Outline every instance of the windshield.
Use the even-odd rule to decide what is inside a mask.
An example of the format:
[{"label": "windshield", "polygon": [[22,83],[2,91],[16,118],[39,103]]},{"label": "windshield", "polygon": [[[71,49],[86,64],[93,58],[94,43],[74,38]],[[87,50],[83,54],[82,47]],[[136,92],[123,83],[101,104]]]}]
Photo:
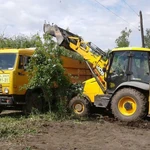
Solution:
[{"label": "windshield", "polygon": [[12,53],[0,53],[0,69],[5,70],[10,70],[14,68],[15,58],[16,60],[16,54]]},{"label": "windshield", "polygon": [[111,90],[115,90],[117,86],[118,86],[122,83],[126,81],[127,81],[127,73],[128,67],[129,51],[121,51],[117,52],[113,53],[113,55],[110,64],[111,62],[110,67],[110,69],[108,71],[108,81],[109,79],[108,85],[108,89]]}]

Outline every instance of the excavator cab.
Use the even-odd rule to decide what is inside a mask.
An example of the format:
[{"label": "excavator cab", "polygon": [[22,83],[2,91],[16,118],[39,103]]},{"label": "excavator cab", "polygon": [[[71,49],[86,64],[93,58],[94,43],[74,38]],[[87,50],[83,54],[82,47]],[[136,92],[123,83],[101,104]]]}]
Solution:
[{"label": "excavator cab", "polygon": [[136,51],[136,47],[135,50],[121,50],[115,51],[115,50],[111,53],[113,53],[112,59],[111,57],[109,69],[107,73],[107,90],[110,91],[114,91],[121,83],[126,82],[133,81],[142,83],[146,83],[148,84],[150,79],[149,72],[149,52],[145,51]]},{"label": "excavator cab", "polygon": [[110,102],[110,107],[115,117],[123,121],[136,121],[144,117],[148,114],[150,114],[150,84],[149,86],[150,80],[150,49],[146,48],[134,47],[127,47],[125,48],[121,48],[113,49],[112,52],[112,58],[110,59],[110,63],[109,68],[107,72],[107,76],[106,80],[107,84],[107,91],[110,95],[111,93]]}]

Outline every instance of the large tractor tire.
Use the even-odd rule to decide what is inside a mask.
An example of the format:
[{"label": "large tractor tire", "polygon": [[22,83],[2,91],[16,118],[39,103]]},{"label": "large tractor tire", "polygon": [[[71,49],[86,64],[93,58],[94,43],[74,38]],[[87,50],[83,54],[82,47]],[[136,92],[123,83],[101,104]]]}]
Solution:
[{"label": "large tractor tire", "polygon": [[90,109],[90,105],[89,101],[85,98],[83,97],[77,96],[73,98],[72,98],[69,103],[69,107],[72,112],[73,112],[76,117],[80,118],[81,117],[85,117],[89,115]]},{"label": "large tractor tire", "polygon": [[32,111],[35,112],[33,111],[42,112],[43,110],[43,100],[39,95],[39,93],[35,92],[29,92],[26,96],[26,104],[24,112],[25,110],[25,114],[29,115]]},{"label": "large tractor tire", "polygon": [[111,106],[112,112],[116,118],[117,118],[122,121],[131,122],[137,121],[145,117],[147,108],[146,105],[147,103],[146,98],[142,93],[135,89],[129,88],[124,88],[120,90],[116,92],[116,93],[113,97],[111,102]]}]

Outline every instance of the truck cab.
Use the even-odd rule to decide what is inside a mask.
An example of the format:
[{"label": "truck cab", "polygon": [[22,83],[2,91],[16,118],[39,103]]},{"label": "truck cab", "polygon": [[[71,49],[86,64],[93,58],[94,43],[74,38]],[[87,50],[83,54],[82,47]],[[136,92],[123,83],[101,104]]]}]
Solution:
[{"label": "truck cab", "polygon": [[29,61],[30,57],[33,55],[34,51],[34,49],[1,49],[0,52],[0,109],[1,111],[7,107],[17,107],[21,105],[21,106],[25,103],[24,96],[26,92],[26,90],[21,88],[24,84],[28,83],[28,79],[27,74],[25,67]]}]

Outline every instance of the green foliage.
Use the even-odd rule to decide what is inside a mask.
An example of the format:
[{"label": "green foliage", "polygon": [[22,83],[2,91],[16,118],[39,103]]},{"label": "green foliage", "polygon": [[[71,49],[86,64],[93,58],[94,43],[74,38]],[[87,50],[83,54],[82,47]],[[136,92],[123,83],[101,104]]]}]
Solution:
[{"label": "green foliage", "polygon": [[4,37],[2,34],[0,37],[0,48],[24,48],[35,47],[36,43],[35,45],[36,41],[36,36],[38,35],[33,35],[30,37],[22,35],[23,36],[8,37]]},{"label": "green foliage", "polygon": [[131,30],[130,28],[129,31],[126,27],[125,29],[121,31],[121,35],[117,38],[115,42],[118,48],[119,47],[128,47],[130,43],[129,41],[129,37],[132,31]]},{"label": "green foliage", "polygon": [[21,114],[19,113],[12,113],[10,114],[2,115],[0,119],[0,139],[5,139],[9,138],[11,139],[17,137],[24,136],[26,134],[33,134],[37,133],[41,130],[41,126],[42,128],[46,123],[46,125],[52,121],[56,121],[61,119],[54,113],[49,113],[37,115],[31,115],[26,118],[25,116],[21,116]]},{"label": "green foliage", "polygon": [[[57,45],[52,39],[50,35],[44,35],[44,39],[42,42],[42,40],[38,35],[36,38],[36,48],[35,52],[30,61],[29,65],[27,69],[29,73],[29,82],[27,86],[27,88],[33,89],[36,87],[42,87],[43,91],[44,91],[44,95],[49,105],[49,109],[51,110],[52,109],[51,105],[57,101],[57,105],[59,106],[57,110],[61,112],[61,114],[64,107],[66,110],[66,104],[67,90],[69,89],[70,83],[69,79],[64,75],[64,71],[65,71],[62,65],[62,60],[61,62],[60,56],[63,50],[63,49],[58,46]],[[52,101],[54,100],[55,102]]]},{"label": "green foliage", "polygon": [[146,29],[146,35],[144,37],[145,43],[145,47],[146,47],[150,48],[150,29]]},{"label": "green foliage", "polygon": [[35,134],[40,132],[44,129],[45,132],[45,129],[43,127],[51,125],[52,121],[55,125],[55,122],[59,121],[59,122],[61,121],[73,119],[74,122],[75,123],[83,123],[80,121],[84,121],[85,118],[75,119],[74,120],[72,116],[67,116],[67,118],[61,114],[59,112],[59,114],[52,112],[44,113],[46,114],[31,115],[27,117],[21,115],[21,113],[20,113],[16,112],[18,113],[3,114],[0,119],[0,140],[5,139],[12,139],[18,137],[24,137],[28,134]]},{"label": "green foliage", "polygon": [[37,127],[41,125],[38,120],[36,123],[35,120],[31,118],[32,117],[26,119],[25,117],[17,116],[17,114],[14,118],[14,116],[9,117],[7,113],[7,116],[3,117],[0,118],[0,123],[1,121],[0,128],[0,139],[4,138],[8,138],[8,137],[10,138],[16,136],[22,135],[26,133],[28,133],[33,134],[37,132]]}]

